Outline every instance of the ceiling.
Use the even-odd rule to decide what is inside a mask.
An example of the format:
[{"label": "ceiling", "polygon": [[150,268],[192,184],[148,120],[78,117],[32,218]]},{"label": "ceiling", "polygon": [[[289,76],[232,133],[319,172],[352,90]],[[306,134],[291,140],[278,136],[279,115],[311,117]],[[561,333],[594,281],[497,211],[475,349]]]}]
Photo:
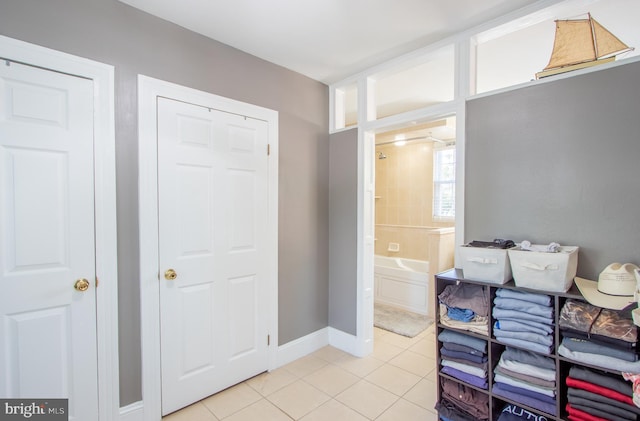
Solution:
[{"label": "ceiling", "polygon": [[302,0],[119,0],[127,4],[201,34],[324,83],[331,84],[382,62],[448,37],[530,4],[538,0]]}]

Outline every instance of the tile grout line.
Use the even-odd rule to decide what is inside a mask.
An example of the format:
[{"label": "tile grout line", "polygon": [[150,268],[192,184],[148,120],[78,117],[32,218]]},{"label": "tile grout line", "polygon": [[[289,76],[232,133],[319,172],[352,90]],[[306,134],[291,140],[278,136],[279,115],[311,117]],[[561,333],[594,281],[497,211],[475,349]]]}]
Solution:
[{"label": "tile grout line", "polygon": [[[399,357],[418,358],[429,363],[428,368],[436,361],[428,352],[420,351],[418,346],[422,341],[433,342],[435,332],[431,327],[412,338],[406,338],[392,332],[376,333],[376,343],[381,343],[401,349],[386,360],[372,355],[365,357],[380,363],[370,371],[365,363],[364,369],[348,369],[350,355],[328,345],[304,357],[308,361],[298,360],[276,369],[284,372],[293,380],[265,394],[260,390],[255,382],[249,382],[259,376],[268,376],[270,372],[265,372],[239,383],[233,387],[243,384],[259,396],[258,400],[247,404],[220,419],[216,415],[204,402],[206,398],[198,402],[204,406],[207,412],[215,419],[221,421],[225,420],[253,405],[263,400],[276,408],[289,419],[296,419],[273,401],[268,398],[300,379],[325,399],[321,404],[302,415],[298,419],[306,417],[332,401],[368,419],[366,415],[339,400],[339,396],[357,384],[362,381],[393,396],[393,402],[373,419],[379,419],[401,400],[407,403],[433,414],[433,409],[426,408],[419,403],[405,397],[423,381],[433,383],[431,377],[436,367],[432,367],[424,374],[418,374],[391,362]],[[386,366],[399,370],[404,373],[417,377],[418,381],[403,392],[399,394],[381,386],[366,378]],[[355,381],[333,395],[328,393],[311,383],[309,377],[328,367],[334,368],[354,377]],[[299,367],[296,371],[286,367],[297,362]],[[312,370],[306,373],[307,361],[311,364]],[[354,359],[350,361],[357,361],[362,359]],[[313,367],[316,363],[320,367]],[[319,377],[318,382],[323,381]],[[296,374],[301,372],[305,374]]]}]

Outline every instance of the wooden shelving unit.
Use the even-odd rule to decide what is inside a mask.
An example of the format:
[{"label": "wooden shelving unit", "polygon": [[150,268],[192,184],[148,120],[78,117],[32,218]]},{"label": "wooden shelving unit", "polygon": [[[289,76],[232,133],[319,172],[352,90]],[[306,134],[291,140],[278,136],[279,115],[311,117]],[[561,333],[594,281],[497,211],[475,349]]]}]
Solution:
[{"label": "wooden shelving unit", "polygon": [[[564,409],[567,402],[567,389],[565,380],[572,365],[579,365],[604,371],[611,371],[601,368],[579,363],[565,358],[557,354],[558,347],[562,340],[559,327],[559,316],[562,308],[567,299],[585,300],[574,284],[571,289],[565,293],[543,291],[517,287],[512,280],[504,284],[499,284],[465,279],[461,269],[453,269],[435,275],[436,289],[435,303],[437,328],[436,336],[444,330],[451,330],[487,341],[488,373],[489,390],[481,389],[441,372],[441,361],[440,348],[442,344],[436,339],[436,349],[438,373],[438,402],[442,396],[441,377],[455,381],[486,395],[489,400],[489,420],[497,420],[506,403],[511,403],[519,406],[531,412],[542,415],[548,419],[557,420],[566,420],[567,415]],[[554,347],[551,355],[544,355],[555,361],[556,367],[556,407],[555,414],[550,414],[492,393],[493,379],[493,372],[506,346],[493,337],[493,327],[494,321],[490,310],[489,319],[489,335],[484,335],[446,326],[440,323],[438,296],[447,285],[462,283],[481,285],[489,290],[491,309],[493,308],[493,301],[499,288],[513,289],[551,296],[554,310]]]}]

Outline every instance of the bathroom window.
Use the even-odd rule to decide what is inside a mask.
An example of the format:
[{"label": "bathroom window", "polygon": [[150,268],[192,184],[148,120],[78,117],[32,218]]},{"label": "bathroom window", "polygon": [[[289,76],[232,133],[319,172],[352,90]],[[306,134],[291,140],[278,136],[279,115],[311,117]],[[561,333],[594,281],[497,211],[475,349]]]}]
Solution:
[{"label": "bathroom window", "polygon": [[448,148],[436,149],[434,152],[434,184],[433,207],[433,213],[434,219],[443,220],[453,220],[455,216],[455,166],[456,152],[455,147],[446,147]]}]

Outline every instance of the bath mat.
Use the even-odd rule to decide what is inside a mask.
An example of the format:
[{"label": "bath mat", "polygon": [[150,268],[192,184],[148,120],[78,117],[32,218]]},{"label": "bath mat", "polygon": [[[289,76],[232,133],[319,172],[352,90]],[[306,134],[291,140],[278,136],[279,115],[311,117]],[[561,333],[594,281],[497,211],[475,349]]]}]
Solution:
[{"label": "bath mat", "polygon": [[380,304],[375,304],[374,309],[374,326],[386,330],[411,338],[414,337],[429,327],[434,322],[426,316],[404,310],[391,306]]}]

